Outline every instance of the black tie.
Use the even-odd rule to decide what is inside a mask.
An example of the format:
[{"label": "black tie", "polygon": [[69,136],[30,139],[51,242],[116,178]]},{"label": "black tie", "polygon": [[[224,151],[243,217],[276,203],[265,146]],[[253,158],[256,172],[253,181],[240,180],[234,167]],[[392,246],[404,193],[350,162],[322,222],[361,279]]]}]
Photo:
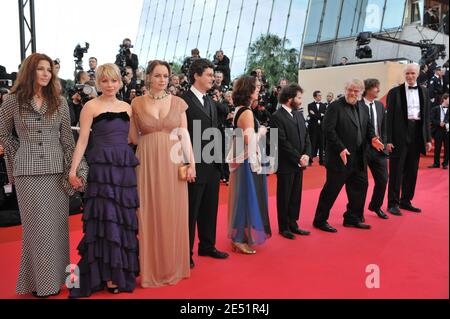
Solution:
[{"label": "black tie", "polygon": [[408,86],[409,89],[413,90],[417,90],[418,88],[418,86]]},{"label": "black tie", "polygon": [[360,123],[358,113],[356,109],[357,107],[357,105],[353,106],[351,106],[352,112],[357,124],[357,148],[359,148],[361,146],[362,142],[362,137]]},{"label": "black tie", "polygon": [[211,109],[209,101],[206,94],[205,96],[204,94],[203,98],[204,102],[204,107],[208,115],[211,116]]},{"label": "black tie", "polygon": [[373,102],[369,104],[370,108],[370,117],[371,123],[375,130],[374,112],[373,109]]}]

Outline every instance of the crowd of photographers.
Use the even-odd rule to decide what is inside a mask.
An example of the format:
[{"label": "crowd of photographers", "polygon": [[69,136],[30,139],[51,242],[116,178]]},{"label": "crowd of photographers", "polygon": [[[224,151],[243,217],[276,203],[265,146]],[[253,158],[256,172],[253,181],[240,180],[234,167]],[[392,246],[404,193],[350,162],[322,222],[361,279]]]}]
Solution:
[{"label": "crowd of photographers", "polygon": [[[67,89],[66,80],[60,79],[62,92],[67,98],[70,109],[71,124],[74,128],[74,136],[77,140],[76,126],[78,126],[81,109],[86,102],[102,93],[97,92],[95,86],[95,72],[98,62],[96,57],[88,57],[89,69],[85,72],[82,67],[82,59],[90,46],[87,42],[84,46],[77,45],[74,51],[75,63],[75,85]],[[217,50],[213,58],[214,70],[214,87],[207,93],[222,106],[218,109],[220,130],[232,129],[234,110],[232,95],[233,83],[230,72],[230,60],[222,50]],[[119,66],[124,84],[119,93],[119,98],[129,103],[137,96],[145,95],[148,89],[145,84],[145,74],[139,67],[138,56],[130,51],[133,47],[130,39],[125,38],[120,45],[119,52],[116,56],[115,64]],[[280,106],[278,102],[278,96],[282,88],[289,84],[287,80],[282,78],[278,83],[269,83],[265,76],[263,68],[257,68],[251,71],[251,75],[256,76],[262,84],[258,99],[251,106],[255,117],[262,126],[270,127],[271,116]],[[434,106],[438,105],[442,95],[448,88],[448,72],[449,66],[448,61],[440,68],[434,63],[421,65],[421,71],[417,84],[427,87]],[[189,68],[193,61],[201,58],[199,49],[191,49],[191,55],[184,60],[179,74],[172,74],[169,83],[168,90],[170,94],[180,96],[191,87],[187,76]],[[10,81],[2,80],[1,87],[1,97],[8,92],[7,88],[11,86],[15,78],[15,74],[7,74],[5,68],[0,68],[1,78]],[[228,182],[228,170],[225,166],[222,173],[222,182]],[[60,62],[58,58],[54,61],[57,75],[59,71]],[[326,95],[332,97],[324,105],[331,103],[334,99],[334,94],[331,92]],[[314,118],[308,112],[307,123],[314,122]],[[322,103],[316,100],[317,96],[314,96],[315,103]],[[322,155],[320,146],[317,151]]]}]

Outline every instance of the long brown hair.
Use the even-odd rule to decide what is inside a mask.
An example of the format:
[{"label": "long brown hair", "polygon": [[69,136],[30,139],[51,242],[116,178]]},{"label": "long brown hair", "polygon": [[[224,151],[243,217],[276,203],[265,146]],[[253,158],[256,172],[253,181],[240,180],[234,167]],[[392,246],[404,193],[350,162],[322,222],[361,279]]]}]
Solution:
[{"label": "long brown hair", "polygon": [[21,107],[25,106],[31,101],[37,90],[36,72],[39,62],[43,60],[47,61],[50,63],[52,74],[50,81],[47,86],[42,88],[43,97],[47,102],[48,106],[46,111],[47,115],[52,115],[57,110],[61,103],[60,88],[60,84],[57,76],[56,75],[53,60],[45,54],[37,53],[33,53],[23,61],[19,71],[14,85],[10,92],[15,95]]}]

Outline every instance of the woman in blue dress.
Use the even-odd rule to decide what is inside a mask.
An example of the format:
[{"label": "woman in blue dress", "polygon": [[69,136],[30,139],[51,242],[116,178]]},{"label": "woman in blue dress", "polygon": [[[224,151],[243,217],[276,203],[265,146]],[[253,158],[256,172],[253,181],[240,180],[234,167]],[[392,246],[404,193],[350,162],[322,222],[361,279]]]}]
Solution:
[{"label": "woman in blue dress", "polygon": [[265,127],[260,127],[254,116],[250,106],[253,101],[258,99],[260,84],[256,77],[244,76],[237,80],[233,89],[233,101],[236,106],[236,112],[234,118],[234,132],[232,142],[232,147],[227,157],[230,168],[230,185],[228,205],[228,236],[232,242],[232,251],[248,254],[256,253],[252,245],[262,244],[271,234],[268,211],[268,197],[266,176],[262,173],[261,160],[261,152],[258,146],[258,141],[261,136],[265,135],[266,131]]}]

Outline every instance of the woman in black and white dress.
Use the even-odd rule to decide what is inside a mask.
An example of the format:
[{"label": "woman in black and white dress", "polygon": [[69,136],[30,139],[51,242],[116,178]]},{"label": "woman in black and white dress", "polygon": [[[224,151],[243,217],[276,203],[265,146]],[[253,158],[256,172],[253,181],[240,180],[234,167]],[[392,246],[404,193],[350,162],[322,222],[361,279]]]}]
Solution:
[{"label": "woman in black and white dress", "polygon": [[[12,165],[12,175],[16,189],[23,230],[22,251],[19,276],[15,293],[22,294],[32,293],[36,297],[46,297],[58,294],[68,275],[66,268],[69,264],[69,231],[68,227],[69,197],[72,191],[67,179],[73,152],[75,147],[70,125],[69,109],[65,100],[60,94],[59,82],[54,72],[53,60],[43,54],[36,53],[29,56],[22,64],[15,84],[9,95],[5,96],[0,112],[0,143],[5,149],[6,158]],[[80,166],[79,174],[85,179],[87,168],[84,161]],[[12,134],[15,127],[17,137]]]}]

